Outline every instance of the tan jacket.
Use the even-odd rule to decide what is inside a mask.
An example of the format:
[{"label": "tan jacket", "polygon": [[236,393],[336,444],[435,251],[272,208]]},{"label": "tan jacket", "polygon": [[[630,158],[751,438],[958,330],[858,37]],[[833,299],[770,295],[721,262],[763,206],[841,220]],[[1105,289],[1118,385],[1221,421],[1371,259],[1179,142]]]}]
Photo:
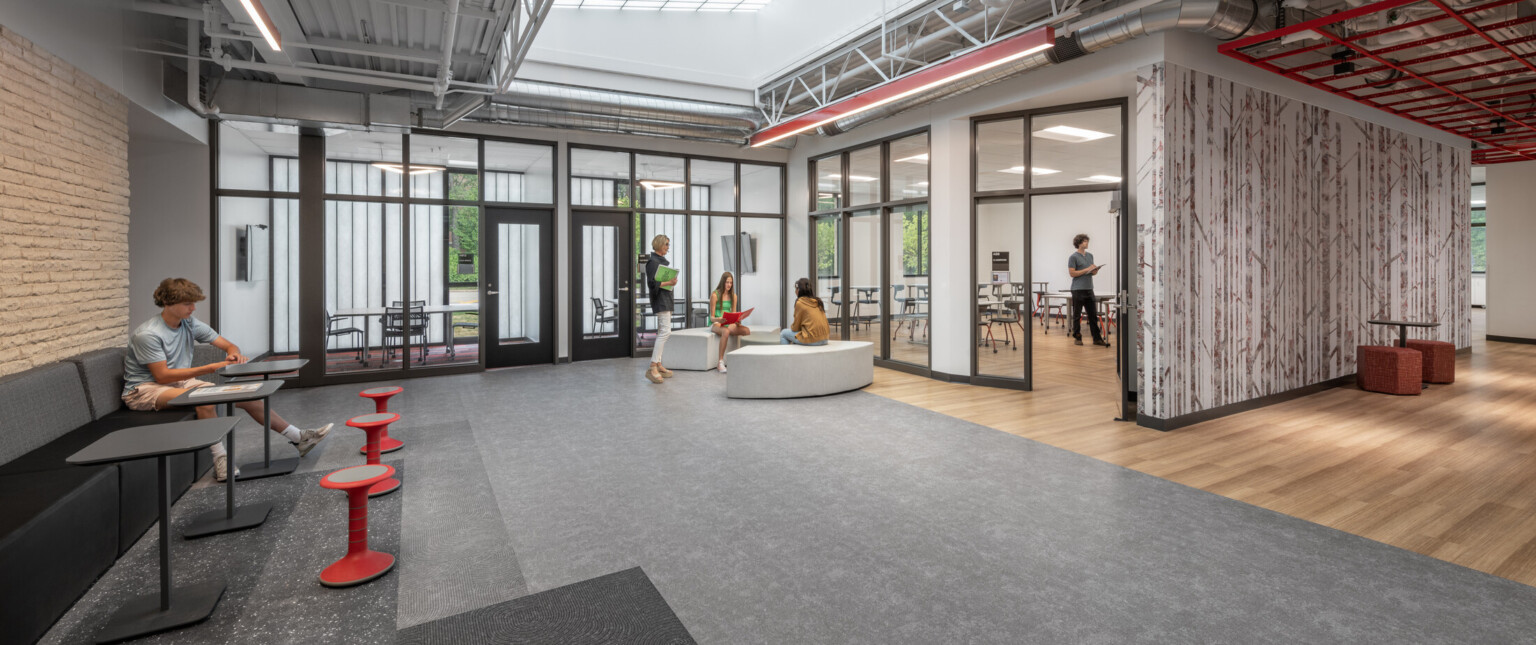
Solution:
[{"label": "tan jacket", "polygon": [[800,342],[809,344],[827,340],[830,334],[828,322],[824,311],[817,307],[815,300],[805,297],[801,297],[796,300],[791,330],[797,332],[796,337]]}]

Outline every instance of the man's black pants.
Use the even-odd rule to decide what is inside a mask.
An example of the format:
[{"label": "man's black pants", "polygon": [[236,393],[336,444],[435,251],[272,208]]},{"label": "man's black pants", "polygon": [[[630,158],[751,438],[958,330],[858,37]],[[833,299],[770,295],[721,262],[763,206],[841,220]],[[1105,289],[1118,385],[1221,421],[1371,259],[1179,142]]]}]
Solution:
[{"label": "man's black pants", "polygon": [[1085,307],[1087,311],[1087,318],[1093,340],[1097,342],[1103,342],[1103,337],[1100,328],[1099,318],[1093,290],[1072,290],[1071,324],[1071,336],[1076,339],[1081,339],[1081,315]]}]

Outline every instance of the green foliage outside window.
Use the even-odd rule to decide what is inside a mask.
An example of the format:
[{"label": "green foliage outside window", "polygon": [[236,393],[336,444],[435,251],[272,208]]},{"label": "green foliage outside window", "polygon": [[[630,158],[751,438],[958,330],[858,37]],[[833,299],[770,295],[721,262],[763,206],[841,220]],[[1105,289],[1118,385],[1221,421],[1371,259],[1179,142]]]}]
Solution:
[{"label": "green foliage outside window", "polygon": [[928,276],[930,268],[930,218],[927,210],[902,212],[903,242],[903,271],[905,277]]},{"label": "green foliage outside window", "polygon": [[837,255],[838,243],[838,226],[839,214],[828,217],[820,217],[813,219],[814,223],[816,238],[815,248],[816,254],[817,277],[821,278],[838,276],[839,264]]},{"label": "green foliage outside window", "polygon": [[[478,283],[480,214],[478,207],[455,206],[448,209],[450,218],[451,248],[445,259],[448,264],[449,284]],[[449,173],[448,199],[453,200],[476,201],[479,195],[479,179],[476,173]],[[473,259],[473,273],[459,273],[459,254],[469,254]]]},{"label": "green foliage outside window", "polygon": [[[1487,272],[1487,237],[1485,224],[1479,223],[1474,223],[1470,231],[1471,243],[1472,268],[1473,272]],[[1474,222],[1480,222],[1485,221],[1481,216],[1482,210],[1474,211]]]}]

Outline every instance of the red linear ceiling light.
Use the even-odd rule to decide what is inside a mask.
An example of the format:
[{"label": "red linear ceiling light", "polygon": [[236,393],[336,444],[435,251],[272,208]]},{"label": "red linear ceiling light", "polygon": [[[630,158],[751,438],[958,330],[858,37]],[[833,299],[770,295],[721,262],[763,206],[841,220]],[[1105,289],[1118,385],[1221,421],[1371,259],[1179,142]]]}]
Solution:
[{"label": "red linear ceiling light", "polygon": [[1536,160],[1536,37],[1536,16],[1519,16],[1519,0],[1492,0],[1450,6],[1446,0],[1382,0],[1218,46],[1222,54],[1348,99],[1475,141],[1472,162],[1480,164]]},{"label": "red linear ceiling light", "polygon": [[1044,26],[969,52],[952,59],[925,68],[754,133],[750,139],[750,147],[762,146],[818,127],[976,74],[1052,47],[1055,40],[1053,27]]}]

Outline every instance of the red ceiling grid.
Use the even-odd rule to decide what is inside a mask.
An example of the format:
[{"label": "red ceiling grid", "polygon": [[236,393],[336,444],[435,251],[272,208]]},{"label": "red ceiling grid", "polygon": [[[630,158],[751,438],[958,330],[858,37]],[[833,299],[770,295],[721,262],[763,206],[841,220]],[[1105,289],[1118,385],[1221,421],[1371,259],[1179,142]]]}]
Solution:
[{"label": "red ceiling grid", "polygon": [[1476,141],[1472,159],[1477,165],[1536,159],[1536,34],[1536,13],[1523,15],[1521,0],[1495,0],[1460,4],[1443,0],[1383,0],[1353,7],[1346,4],[1334,13],[1220,45],[1220,53],[1345,98]]}]

